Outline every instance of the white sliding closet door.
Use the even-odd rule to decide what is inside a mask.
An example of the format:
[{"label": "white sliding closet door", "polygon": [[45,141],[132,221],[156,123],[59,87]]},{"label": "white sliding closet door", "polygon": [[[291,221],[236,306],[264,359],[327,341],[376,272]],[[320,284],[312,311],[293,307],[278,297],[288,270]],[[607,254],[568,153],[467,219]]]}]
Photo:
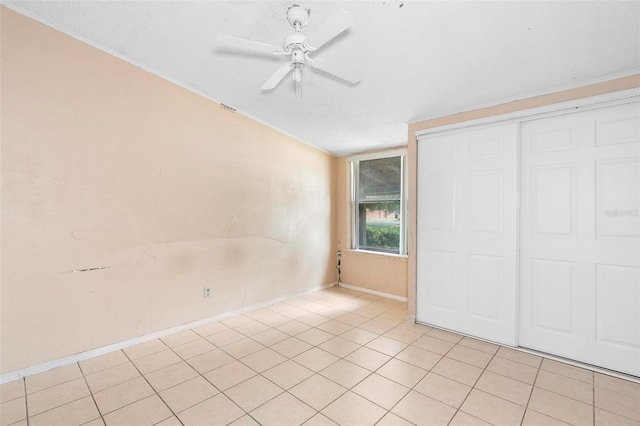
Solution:
[{"label": "white sliding closet door", "polygon": [[517,187],[517,123],[420,139],[418,144],[417,310],[417,321],[510,345],[516,345],[516,247]]},{"label": "white sliding closet door", "polygon": [[521,346],[640,376],[640,216],[640,104],[634,103],[531,121],[522,124],[521,131],[520,291],[519,342]]}]

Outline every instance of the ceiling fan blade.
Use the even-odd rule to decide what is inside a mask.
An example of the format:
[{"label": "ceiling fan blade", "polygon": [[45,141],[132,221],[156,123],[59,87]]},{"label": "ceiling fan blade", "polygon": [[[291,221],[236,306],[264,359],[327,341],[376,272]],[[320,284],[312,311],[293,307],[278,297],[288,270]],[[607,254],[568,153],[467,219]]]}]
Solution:
[{"label": "ceiling fan blade", "polygon": [[275,72],[262,86],[262,90],[271,90],[275,88],[279,83],[293,68],[293,64],[287,63],[278,68]]},{"label": "ceiling fan blade", "polygon": [[312,63],[313,67],[327,73],[353,84],[359,83],[363,77],[361,71],[353,68],[341,62],[332,61],[324,59],[319,59]]},{"label": "ceiling fan blade", "polygon": [[314,50],[319,48],[344,31],[351,26],[353,22],[352,17],[350,12],[340,9],[332,15],[313,33],[306,38],[305,43]]},{"label": "ceiling fan blade", "polygon": [[243,50],[253,52],[255,53],[270,54],[276,53],[282,49],[280,47],[268,44],[245,39],[235,37],[226,35],[216,35],[213,42],[220,48],[226,50]]}]

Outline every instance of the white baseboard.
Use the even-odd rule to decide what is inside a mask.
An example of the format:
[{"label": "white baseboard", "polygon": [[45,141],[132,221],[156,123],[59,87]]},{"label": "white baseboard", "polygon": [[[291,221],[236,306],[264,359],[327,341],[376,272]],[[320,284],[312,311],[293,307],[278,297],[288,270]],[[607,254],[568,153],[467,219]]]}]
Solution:
[{"label": "white baseboard", "polygon": [[124,341],[83,352],[34,366],[11,372],[0,375],[0,385],[9,382],[28,376],[36,374],[56,368],[92,358],[101,355],[133,346],[142,343],[172,334],[211,323],[232,316],[262,308],[282,301],[292,297],[326,289],[334,286],[338,283],[333,282],[276,298],[269,301],[244,307],[239,309],[174,327]]},{"label": "white baseboard", "polygon": [[403,302],[407,302],[407,298],[405,297],[395,295],[366,288],[347,284],[342,282],[337,285],[348,289],[383,297]]}]

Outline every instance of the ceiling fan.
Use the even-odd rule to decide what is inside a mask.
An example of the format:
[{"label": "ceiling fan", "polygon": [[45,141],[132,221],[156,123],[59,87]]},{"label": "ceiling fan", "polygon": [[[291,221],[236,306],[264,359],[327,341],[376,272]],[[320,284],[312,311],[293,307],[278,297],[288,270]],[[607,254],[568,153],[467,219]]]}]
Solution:
[{"label": "ceiling fan", "polygon": [[287,11],[287,20],[296,31],[285,39],[282,47],[226,35],[218,35],[215,39],[216,45],[227,50],[242,50],[254,53],[290,56],[290,61],[278,68],[274,73],[262,86],[264,91],[273,90],[291,71],[294,87],[294,93],[297,86],[301,84],[303,66],[308,65],[350,83],[355,84],[361,81],[362,77],[360,73],[345,64],[323,59],[312,59],[310,54],[320,48],[350,27],[353,21],[350,12],[343,10],[339,10],[332,15],[314,32],[307,36],[300,31],[307,25],[311,10],[302,8],[299,4],[293,4]]}]

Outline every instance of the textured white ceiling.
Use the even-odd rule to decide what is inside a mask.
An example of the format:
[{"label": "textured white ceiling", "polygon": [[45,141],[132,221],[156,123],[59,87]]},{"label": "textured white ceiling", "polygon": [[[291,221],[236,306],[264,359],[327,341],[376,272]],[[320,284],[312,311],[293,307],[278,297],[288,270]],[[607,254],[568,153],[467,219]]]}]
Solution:
[{"label": "textured white ceiling", "polygon": [[292,30],[286,20],[286,11],[293,1],[2,1],[6,6],[98,47],[154,73],[211,98],[312,145],[338,155],[406,143],[407,123],[637,73],[640,69],[640,1],[465,2],[396,0],[392,1],[308,1],[301,4],[312,11],[305,33],[310,33],[339,8],[351,11],[355,25],[315,53],[314,57],[345,61],[359,67],[365,76],[362,82],[353,86],[311,69],[304,69],[302,99],[294,97],[291,82],[285,79],[273,92],[264,92],[259,88],[285,59],[217,51],[213,41],[218,33],[279,45]]}]

